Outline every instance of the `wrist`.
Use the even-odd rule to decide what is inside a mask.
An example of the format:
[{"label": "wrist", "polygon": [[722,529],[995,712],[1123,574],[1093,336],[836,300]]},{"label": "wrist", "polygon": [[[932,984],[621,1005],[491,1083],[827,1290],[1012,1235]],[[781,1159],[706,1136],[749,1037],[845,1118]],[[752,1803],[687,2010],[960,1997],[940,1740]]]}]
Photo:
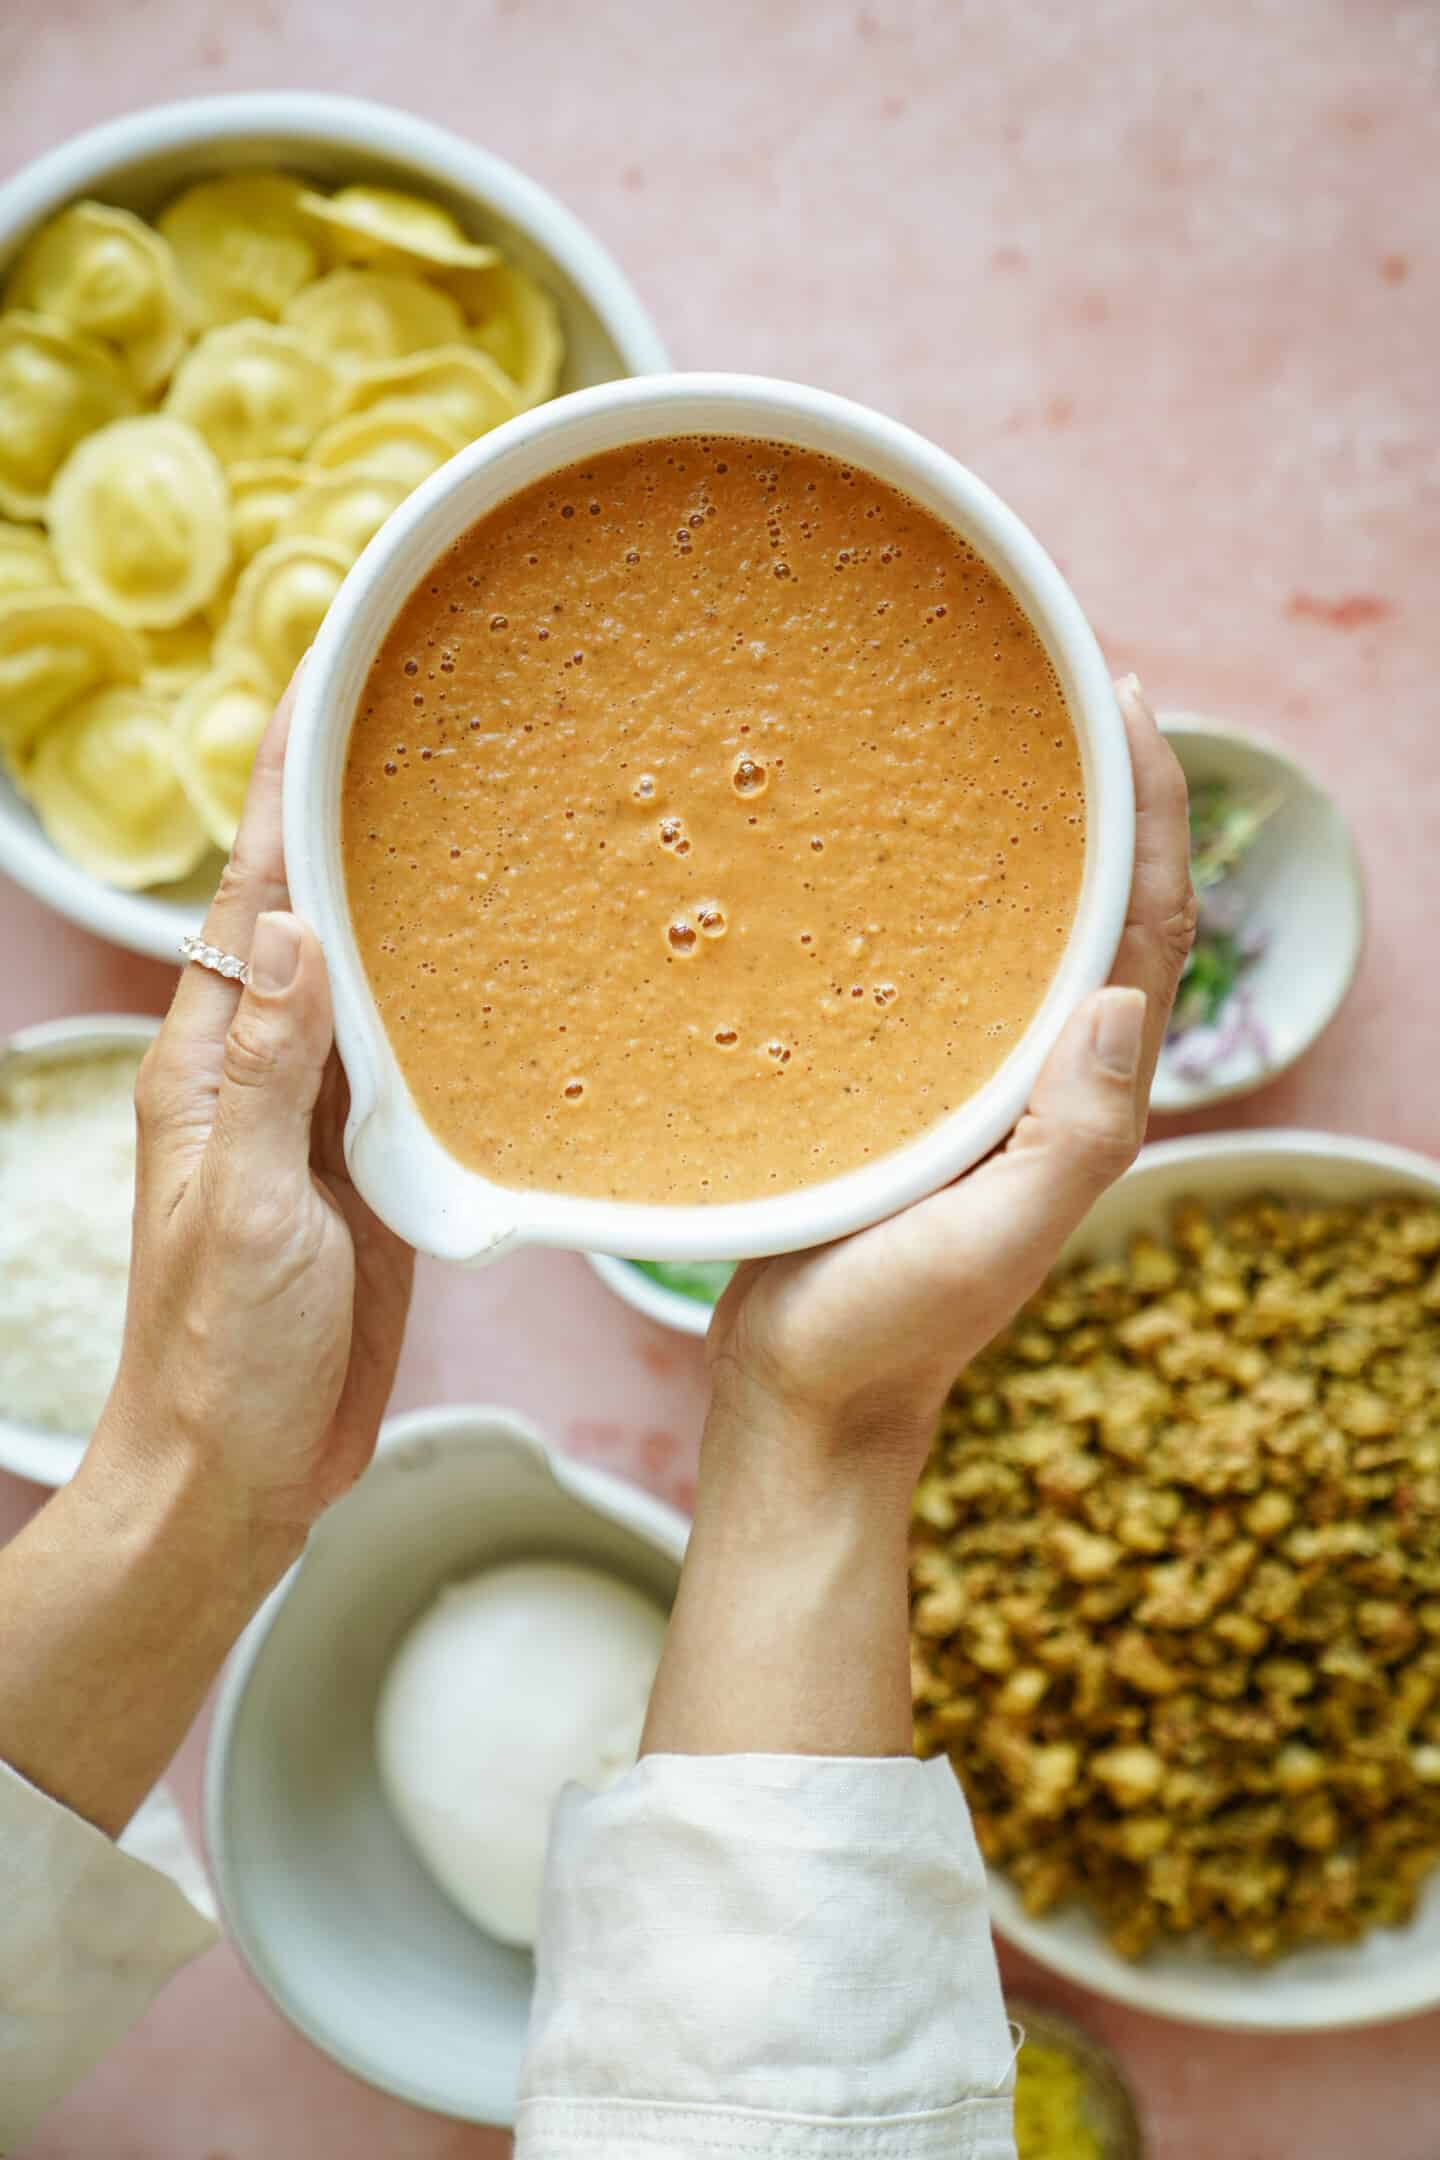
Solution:
[{"label": "wrist", "polygon": [[857,1510],[873,1523],[877,1515],[907,1519],[913,1488],[930,1450],[935,1420],[928,1410],[898,1403],[893,1396],[854,1399],[840,1406],[777,1397],[750,1381],[717,1383],[701,1441],[700,1486],[718,1493],[742,1492],[756,1504],[781,1513],[822,1511],[840,1517]]},{"label": "wrist", "polygon": [[75,1480],[82,1500],[99,1516],[103,1536],[145,1562],[163,1556],[167,1570],[186,1573],[204,1585],[205,1608],[222,1626],[237,1620],[242,1626],[304,1550],[304,1529],[266,1519],[257,1508],[254,1496],[227,1476],[220,1453],[188,1440],[157,1446],[117,1407],[108,1405]]}]

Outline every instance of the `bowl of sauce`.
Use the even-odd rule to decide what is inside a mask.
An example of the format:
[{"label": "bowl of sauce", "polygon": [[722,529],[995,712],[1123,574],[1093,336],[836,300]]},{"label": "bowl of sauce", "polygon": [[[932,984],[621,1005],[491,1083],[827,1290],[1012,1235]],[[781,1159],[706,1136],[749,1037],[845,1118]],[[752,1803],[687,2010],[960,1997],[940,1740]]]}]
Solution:
[{"label": "bowl of sauce", "polygon": [[1125,916],[1133,854],[1133,798],[1122,724],[1099,647],[1058,571],[1014,514],[946,453],[881,415],[801,385],[693,374],[602,385],[521,416],[456,457],[391,516],[341,588],[302,678],[286,775],[286,844],[293,896],[325,942],[352,1102],[346,1147],[356,1183],[379,1214],[421,1249],[469,1261],[529,1242],[670,1259],[725,1259],[808,1246],[880,1219],[966,1169],[1006,1136],[1068,1012],[1108,974]]}]

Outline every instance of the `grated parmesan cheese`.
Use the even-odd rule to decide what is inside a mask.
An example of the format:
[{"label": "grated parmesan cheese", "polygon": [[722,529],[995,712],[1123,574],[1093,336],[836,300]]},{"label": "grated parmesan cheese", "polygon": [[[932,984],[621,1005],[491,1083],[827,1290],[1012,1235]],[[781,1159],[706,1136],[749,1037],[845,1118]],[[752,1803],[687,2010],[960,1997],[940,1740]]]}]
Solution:
[{"label": "grated parmesan cheese", "polygon": [[129,1047],[43,1061],[22,1055],[0,1066],[0,1417],[66,1434],[86,1436],[99,1418],[118,1365],[126,1301],[135,1169],[133,1093],[140,1052]]}]

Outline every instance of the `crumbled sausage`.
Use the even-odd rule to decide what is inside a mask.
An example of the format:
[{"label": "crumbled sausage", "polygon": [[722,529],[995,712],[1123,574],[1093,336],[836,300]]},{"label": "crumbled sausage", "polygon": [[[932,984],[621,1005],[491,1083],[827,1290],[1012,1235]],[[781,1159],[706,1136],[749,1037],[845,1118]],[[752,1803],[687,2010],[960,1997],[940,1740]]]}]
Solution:
[{"label": "crumbled sausage", "polygon": [[1397,1198],[1358,1206],[1296,1206],[1257,1198],[1217,1221],[1195,1202],[1176,1211],[1169,1241],[1139,1238],[1126,1261],[1082,1264],[1048,1283],[1011,1331],[957,1381],[915,1506],[913,1572],[915,1738],[921,1754],[948,1753],[970,1796],[982,1852],[1010,1873],[1032,1914],[1087,1897],[1120,1952],[1139,1958],[1159,1936],[1195,1933],[1261,1960],[1304,1944],[1347,1941],[1408,1918],[1440,1851],[1440,1207]]}]

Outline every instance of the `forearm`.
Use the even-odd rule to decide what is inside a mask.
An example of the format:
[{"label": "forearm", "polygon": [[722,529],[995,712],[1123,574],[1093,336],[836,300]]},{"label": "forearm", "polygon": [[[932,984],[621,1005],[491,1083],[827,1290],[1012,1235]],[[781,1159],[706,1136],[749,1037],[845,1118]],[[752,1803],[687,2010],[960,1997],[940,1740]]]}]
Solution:
[{"label": "forearm", "polygon": [[118,1834],[176,1750],[235,1638],[296,1553],[293,1540],[258,1534],[201,1462],[142,1463],[102,1427],[78,1474],[0,1554],[0,1757],[35,1785],[111,1836]]},{"label": "forearm", "polygon": [[909,1755],[912,1746],[907,1623],[908,1481],[890,1466],[866,1465],[863,1450],[835,1452],[798,1425],[762,1432],[742,1429],[738,1413],[717,1407],[706,1425],[694,1530],[644,1733],[643,1753],[758,1753],[866,1756]]}]

